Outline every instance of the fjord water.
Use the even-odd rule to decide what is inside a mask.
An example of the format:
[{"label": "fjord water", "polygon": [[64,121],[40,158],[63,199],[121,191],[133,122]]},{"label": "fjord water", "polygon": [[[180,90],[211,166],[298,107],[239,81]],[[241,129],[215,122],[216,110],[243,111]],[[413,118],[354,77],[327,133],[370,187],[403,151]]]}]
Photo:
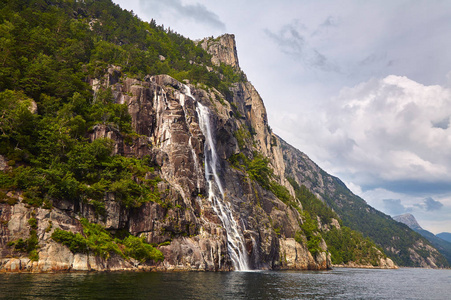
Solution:
[{"label": "fjord water", "polygon": [[244,272],[135,273],[66,273],[44,274],[0,274],[0,299],[451,299],[451,270],[412,269],[408,268],[394,270],[340,269],[328,271],[279,272],[274,271]]}]

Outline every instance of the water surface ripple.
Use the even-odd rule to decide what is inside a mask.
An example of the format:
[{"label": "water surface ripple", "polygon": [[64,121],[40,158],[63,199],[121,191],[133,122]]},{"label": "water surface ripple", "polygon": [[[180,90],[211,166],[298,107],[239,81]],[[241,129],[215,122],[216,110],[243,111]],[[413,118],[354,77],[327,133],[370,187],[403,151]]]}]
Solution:
[{"label": "water surface ripple", "polygon": [[385,270],[347,269],[343,268],[330,271],[308,271],[302,272],[280,271],[241,272],[173,273],[66,273],[44,274],[0,274],[0,299],[172,299],[451,299],[451,270],[409,269]]}]

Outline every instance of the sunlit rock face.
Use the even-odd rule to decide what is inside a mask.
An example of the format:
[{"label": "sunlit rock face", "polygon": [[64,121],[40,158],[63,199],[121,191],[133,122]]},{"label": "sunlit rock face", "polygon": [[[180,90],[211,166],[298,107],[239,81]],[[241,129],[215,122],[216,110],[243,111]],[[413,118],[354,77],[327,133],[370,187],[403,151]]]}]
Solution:
[{"label": "sunlit rock face", "polygon": [[211,38],[206,38],[201,41],[200,44],[202,48],[212,55],[212,63],[218,66],[222,63],[229,65],[233,67],[239,68],[238,56],[236,47],[235,36],[232,34],[225,34],[215,39]]}]

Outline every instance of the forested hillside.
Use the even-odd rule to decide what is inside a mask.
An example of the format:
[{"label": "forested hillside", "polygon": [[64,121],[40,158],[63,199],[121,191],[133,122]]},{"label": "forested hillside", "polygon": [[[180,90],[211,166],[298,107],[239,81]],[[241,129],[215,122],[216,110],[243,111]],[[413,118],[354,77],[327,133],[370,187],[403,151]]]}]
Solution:
[{"label": "forested hillside", "polygon": [[[235,81],[242,75],[223,65],[216,67],[211,64],[211,56],[191,41],[156,24],[143,22],[131,14],[108,1],[6,1],[1,4],[1,38],[0,108],[3,113],[0,140],[0,153],[8,158],[9,167],[17,166],[12,173],[2,177],[2,187],[7,188],[16,188],[26,192],[25,201],[38,206],[45,202],[48,206],[51,198],[77,199],[87,197],[98,200],[108,191],[123,190],[125,205],[132,206],[152,197],[152,184],[136,185],[130,181],[144,164],[131,158],[108,156],[111,146],[107,140],[90,143],[85,134],[96,124],[108,124],[117,128],[123,134],[132,138],[131,119],[125,105],[112,102],[111,90],[103,90],[94,97],[90,82],[104,73],[109,65],[121,66],[124,76],[141,78],[147,75],[164,74],[228,90],[231,81]],[[205,66],[214,67],[218,72],[205,72]],[[128,192],[132,193],[135,200],[129,200]],[[132,171],[127,165],[135,166]]]}]

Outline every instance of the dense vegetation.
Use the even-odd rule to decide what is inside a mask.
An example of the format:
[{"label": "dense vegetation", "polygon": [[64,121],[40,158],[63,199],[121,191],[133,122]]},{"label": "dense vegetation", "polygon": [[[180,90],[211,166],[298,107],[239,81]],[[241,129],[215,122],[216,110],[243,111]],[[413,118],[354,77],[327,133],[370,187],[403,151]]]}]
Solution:
[{"label": "dense vegetation", "polygon": [[363,238],[362,234],[349,228],[349,227],[344,226],[339,229],[334,227],[329,231],[323,234],[323,236],[328,246],[328,249],[331,253],[332,263],[337,264],[346,264],[350,262],[354,262],[360,264],[370,264],[374,266],[379,266],[379,257],[386,257],[381,250],[377,248],[373,241],[368,238]]},{"label": "dense vegetation", "polygon": [[[348,190],[344,184],[337,178],[333,178],[335,181],[336,190],[334,195],[325,194],[323,196],[328,205],[336,211],[340,216],[344,224],[352,229],[362,232],[364,236],[374,240],[381,248],[385,249],[386,253],[399,265],[404,266],[414,266],[410,253],[408,249],[413,247],[414,241],[420,240],[426,246],[430,243],[420,235],[409,228],[405,225],[397,222],[388,216],[367,205],[365,201]],[[430,253],[424,248],[416,251],[426,260]],[[449,266],[446,260],[443,256],[438,256],[438,263],[444,266]]]},{"label": "dense vegetation", "polygon": [[[221,90],[228,91],[228,85],[244,75],[225,65],[217,67],[211,65],[211,56],[192,41],[176,33],[157,24],[153,21],[149,23],[141,21],[137,17],[115,5],[109,0],[88,0],[84,1],[66,0],[7,0],[0,4],[1,63],[0,82],[2,89],[21,89],[38,100],[41,93],[61,98],[70,97],[74,91],[86,90],[85,76],[98,76],[103,74],[105,68],[111,64],[121,66],[126,75],[142,77],[148,74],[168,74],[178,79],[186,79],[214,86]],[[206,72],[207,65],[215,69],[215,72]]]},{"label": "dense vegetation", "polygon": [[[350,262],[354,262],[360,264],[371,264],[375,266],[379,264],[379,257],[385,257],[382,250],[376,247],[375,243],[368,238],[364,238],[360,233],[342,225],[341,219],[334,211],[318,198],[303,185],[300,186],[293,178],[287,177],[288,180],[294,188],[297,200],[302,204],[304,218],[305,220],[301,227],[306,234],[308,241],[309,248],[317,249],[320,241],[319,236],[323,237],[328,247],[328,251],[331,253],[332,263],[337,264],[346,264]],[[337,220],[341,226],[339,228],[332,226],[328,229],[323,229],[318,227],[318,220],[323,224],[327,225],[332,224],[333,219]]]},{"label": "dense vegetation", "polygon": [[71,232],[62,230],[58,228],[52,233],[52,239],[67,246],[73,253],[91,253],[108,259],[112,253],[114,253],[126,259],[133,258],[143,262],[151,260],[156,262],[164,260],[164,256],[160,251],[144,241],[144,238],[137,237],[128,234],[123,239],[115,238],[99,224],[94,224],[90,223],[85,219],[81,219],[81,223],[83,227],[83,231],[84,235],[77,233],[75,234]]}]

